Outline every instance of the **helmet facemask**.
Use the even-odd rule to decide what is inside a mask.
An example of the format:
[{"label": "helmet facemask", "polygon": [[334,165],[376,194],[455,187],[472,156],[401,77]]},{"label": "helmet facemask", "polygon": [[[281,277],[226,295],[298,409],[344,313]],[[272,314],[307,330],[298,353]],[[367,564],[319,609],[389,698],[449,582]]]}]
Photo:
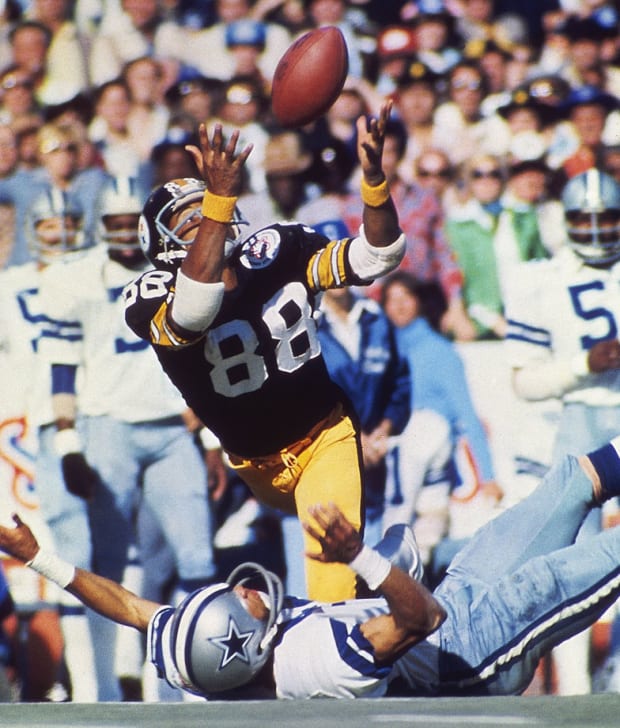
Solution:
[{"label": "helmet facemask", "polygon": [[[276,622],[282,607],[283,589],[280,579],[274,574],[258,564],[249,562],[240,565],[231,574],[226,583],[206,587],[189,595],[176,610],[173,619],[170,648],[177,670],[185,682],[198,693],[207,694],[231,690],[248,683],[261,671],[271,656],[273,640],[276,634]],[[259,579],[262,598],[266,608],[266,616],[259,618],[251,614],[244,600],[235,592],[235,587],[244,586],[255,579]]]},{"label": "helmet facemask", "polygon": [[68,200],[66,193],[56,188],[52,188],[35,200],[28,212],[27,225],[27,231],[29,246],[37,260],[44,265],[48,265],[70,255],[73,260],[75,255],[82,252],[91,245],[87,238],[83,226],[83,216],[82,211],[75,202]]},{"label": "helmet facemask", "polygon": [[[169,183],[173,192],[168,191],[168,200],[154,213],[153,224],[157,238],[157,251],[153,263],[158,267],[177,267],[187,254],[188,248],[193,244],[202,216],[201,207],[206,185],[200,180],[187,178]],[[241,226],[249,224],[243,217],[239,209],[235,208],[233,219],[227,230],[224,255],[227,259],[242,242]],[[150,228],[146,210],[141,224],[143,229]],[[196,231],[191,237],[187,234]]]},{"label": "helmet facemask", "polygon": [[565,210],[565,218],[569,243],[574,252],[588,265],[595,267],[607,267],[620,260],[620,185],[611,177],[600,172],[596,169],[591,169],[569,181],[562,194],[562,200]]}]

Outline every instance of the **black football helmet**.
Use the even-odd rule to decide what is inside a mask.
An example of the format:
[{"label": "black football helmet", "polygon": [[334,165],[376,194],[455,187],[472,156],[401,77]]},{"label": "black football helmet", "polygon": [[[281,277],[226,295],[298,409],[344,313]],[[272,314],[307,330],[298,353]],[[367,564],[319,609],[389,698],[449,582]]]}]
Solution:
[{"label": "black football helmet", "polygon": [[[250,682],[264,666],[271,655],[277,630],[276,622],[283,605],[283,587],[279,578],[259,564],[248,562],[239,565],[230,575],[226,582],[205,587],[189,594],[175,610],[170,635],[170,651],[175,665],[184,682],[196,693],[207,695],[236,688]],[[246,584],[258,578],[257,586],[267,609],[267,616],[261,620],[250,613],[233,587]]]},{"label": "black football helmet", "polygon": [[611,265],[620,259],[620,184],[612,177],[593,168],[570,179],[562,191],[562,200],[567,228],[568,242],[573,250],[587,265],[604,267]]},{"label": "black football helmet", "polygon": [[26,218],[26,234],[29,247],[36,260],[47,265],[69,254],[73,256],[91,246],[91,241],[85,234],[83,210],[77,201],[69,196],[66,191],[53,187],[39,195],[29,207]]},{"label": "black football helmet", "polygon": [[[168,182],[153,191],[144,206],[139,224],[139,236],[140,244],[145,255],[156,268],[166,270],[176,270],[187,253],[187,249],[193,242],[193,238],[188,240],[180,236],[183,230],[195,223],[196,227],[202,218],[201,207],[203,197],[207,187],[203,181],[192,178],[180,178]],[[248,223],[236,207],[233,220],[229,226],[229,231],[226,242],[225,254],[228,258],[242,241],[240,226]],[[172,216],[177,215],[173,223]]]}]

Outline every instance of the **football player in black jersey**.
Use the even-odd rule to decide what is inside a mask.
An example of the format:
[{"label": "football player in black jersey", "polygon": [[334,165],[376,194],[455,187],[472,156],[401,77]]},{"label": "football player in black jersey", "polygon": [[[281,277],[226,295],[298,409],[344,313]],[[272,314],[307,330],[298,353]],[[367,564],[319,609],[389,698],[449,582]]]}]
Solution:
[{"label": "football player in black jersey", "polygon": [[[238,152],[238,129],[225,139],[220,125],[216,123],[210,139],[204,124],[199,131],[199,146],[190,146],[202,179],[176,179],[155,190],[145,205],[140,223],[141,245],[156,269],[145,273],[125,288],[126,321],[138,335],[150,341],[163,367],[202,422],[219,438],[232,464],[259,500],[287,512],[305,515],[311,505],[333,501],[356,528],[362,528],[362,487],[359,434],[353,407],[341,390],[330,380],[321,352],[313,316],[320,292],[328,288],[366,284],[396,268],[403,257],[405,242],[382,168],[384,131],[392,105],[387,101],[377,117],[357,119],[358,155],[362,173],[363,224],[355,237],[332,241],[303,224],[274,224],[242,239],[243,218],[235,205],[251,145]],[[310,598],[331,601],[355,596],[355,576],[347,565],[306,559],[306,579]],[[318,544],[306,533],[306,551],[319,551]]]}]

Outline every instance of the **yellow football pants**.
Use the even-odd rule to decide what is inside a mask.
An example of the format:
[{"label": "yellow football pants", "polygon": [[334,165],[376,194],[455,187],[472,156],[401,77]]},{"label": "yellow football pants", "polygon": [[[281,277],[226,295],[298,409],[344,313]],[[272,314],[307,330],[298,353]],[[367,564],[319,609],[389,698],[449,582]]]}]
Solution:
[{"label": "yellow football pants", "polygon": [[[308,444],[303,440],[274,455],[250,459],[244,459],[229,453],[231,465],[250,488],[257,499],[266,504],[289,513],[296,513],[302,522],[312,520],[308,513],[308,506],[334,502],[357,529],[362,527],[362,481],[360,460],[355,430],[350,418],[338,407],[326,420],[323,428]],[[347,565],[338,563],[323,564],[306,557],[304,561],[308,595],[310,599],[330,602],[356,597],[356,576]],[[320,544],[304,531],[304,545],[307,552],[321,552]]]}]

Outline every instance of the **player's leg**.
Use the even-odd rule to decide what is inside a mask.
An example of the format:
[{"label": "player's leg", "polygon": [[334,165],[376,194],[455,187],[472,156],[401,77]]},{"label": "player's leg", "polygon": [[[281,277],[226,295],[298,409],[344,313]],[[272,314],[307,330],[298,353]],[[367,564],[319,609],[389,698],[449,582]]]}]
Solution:
[{"label": "player's leg", "polygon": [[[361,464],[355,431],[349,418],[345,417],[336,424],[322,432],[315,442],[298,457],[302,472],[295,490],[295,499],[299,520],[304,521],[309,519],[308,508],[318,503],[334,502],[357,529],[361,527],[363,510]],[[343,564],[325,564],[309,559],[305,559],[307,589],[309,598],[321,601],[336,601],[354,597],[356,592],[356,579],[349,567]],[[319,551],[321,546],[304,532],[304,546],[306,551]]]},{"label": "player's leg", "polygon": [[[55,551],[68,562],[85,569],[91,569],[91,538],[85,501],[69,493],[65,486],[58,456],[54,451],[53,440],[56,428],[52,425],[39,429],[39,445],[36,464],[35,486],[41,510],[53,536]],[[74,596],[63,590],[59,590],[58,609],[64,645],[64,659],[71,683],[72,702],[96,702],[98,698],[97,679],[93,646],[86,609]]]},{"label": "player's leg", "polygon": [[[464,599],[462,590],[448,607],[450,615],[441,632],[442,646],[441,677],[446,693],[451,691],[502,695],[522,692],[530,682],[540,658],[563,640],[575,635],[590,626],[620,595],[620,528],[616,527],[562,549],[532,559],[488,588],[473,588],[472,595]],[[475,610],[470,606],[475,599]]]},{"label": "player's leg", "polygon": [[207,472],[203,457],[191,434],[187,431],[183,422],[169,424],[148,423],[140,426],[136,438],[136,444],[146,464],[143,476],[144,498],[154,516],[158,520],[163,534],[174,555],[179,579],[180,598],[184,597],[187,593],[213,579],[216,571],[212,546],[213,536],[208,494]]},{"label": "player's leg", "polygon": [[476,579],[490,585],[505,574],[511,572],[531,558],[563,547],[572,543],[593,502],[593,484],[575,457],[566,457],[550,469],[539,485],[527,498],[498,516],[481,528],[451,562],[447,572],[449,577],[460,581]]},{"label": "player's leg", "polygon": [[[97,573],[122,583],[129,563],[130,549],[135,542],[134,518],[139,498],[140,467],[136,459],[132,438],[132,425],[106,416],[85,418],[81,423],[86,459],[99,475],[98,487],[89,505],[93,552],[93,570]],[[100,700],[115,701],[122,699],[116,668],[116,646],[124,632],[131,641],[134,635],[129,636],[130,628],[120,627],[94,614],[90,620],[95,644],[100,694]]]}]

